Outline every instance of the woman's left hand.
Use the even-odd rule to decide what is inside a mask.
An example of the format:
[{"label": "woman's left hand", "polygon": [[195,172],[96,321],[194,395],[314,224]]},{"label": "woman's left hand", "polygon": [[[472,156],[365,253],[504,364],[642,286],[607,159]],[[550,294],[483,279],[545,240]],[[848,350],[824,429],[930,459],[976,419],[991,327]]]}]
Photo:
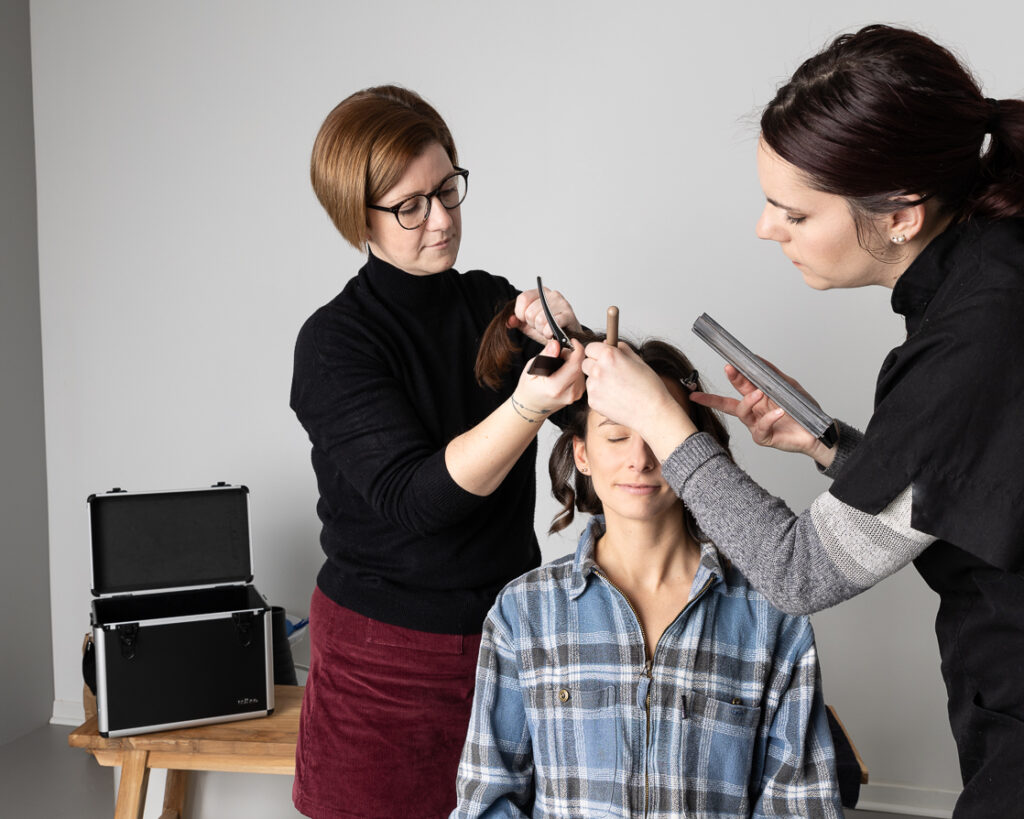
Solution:
[{"label": "woman's left hand", "polygon": [[[509,328],[518,329],[530,338],[543,345],[554,336],[542,307],[537,288],[520,293],[515,302],[514,315],[509,318],[508,324]],[[545,297],[556,323],[568,333],[580,332],[581,326],[570,304],[560,292],[545,288]]]},{"label": "woman's left hand", "polygon": [[[805,454],[827,468],[835,457],[835,450],[826,446],[788,415],[732,365],[725,365],[725,373],[732,386],[742,395],[741,399],[694,391],[690,397],[692,402],[736,417],[747,427],[754,442],[759,445],[784,451]],[[784,373],[763,357],[762,361],[818,408],[818,403],[797,381]]]},{"label": "woman's left hand", "polygon": [[531,360],[524,369],[512,397],[518,408],[534,419],[544,417],[578,400],[584,394],[585,382],[581,366],[585,358],[582,342],[573,339],[573,351],[563,351],[556,340],[549,340],[542,353],[549,356],[561,357],[565,363],[549,376],[533,375],[529,373]]}]

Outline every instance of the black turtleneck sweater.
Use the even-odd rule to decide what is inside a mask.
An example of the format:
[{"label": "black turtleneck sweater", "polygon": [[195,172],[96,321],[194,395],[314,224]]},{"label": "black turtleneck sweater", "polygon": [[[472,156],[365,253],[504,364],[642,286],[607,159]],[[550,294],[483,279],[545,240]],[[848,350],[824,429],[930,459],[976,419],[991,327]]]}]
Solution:
[{"label": "black turtleneck sweater", "polygon": [[[320,544],[328,557],[317,578],[318,587],[333,601],[368,617],[398,626],[436,633],[477,633],[498,591],[506,582],[539,564],[540,554],[534,531],[536,441],[532,443],[496,491],[484,498],[458,487],[446,468],[444,454],[447,442],[479,423],[512,393],[522,367],[513,370],[498,393],[479,386],[472,373],[481,335],[494,314],[518,293],[506,280],[478,270],[460,274],[454,270],[428,276],[412,276],[372,256],[333,301],[317,310],[303,325],[296,342],[291,406],[309,435],[320,496],[317,510],[323,525]],[[540,349],[531,342],[525,345],[523,361]]]}]

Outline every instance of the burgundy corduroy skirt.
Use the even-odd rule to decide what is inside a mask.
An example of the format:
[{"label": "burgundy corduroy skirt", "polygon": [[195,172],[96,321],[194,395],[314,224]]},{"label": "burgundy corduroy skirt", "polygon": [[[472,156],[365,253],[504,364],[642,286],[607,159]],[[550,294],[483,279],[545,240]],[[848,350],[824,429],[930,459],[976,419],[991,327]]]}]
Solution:
[{"label": "burgundy corduroy skirt", "polygon": [[293,801],[299,812],[317,819],[379,819],[447,817],[456,804],[455,779],[469,721],[480,635],[440,635],[392,626],[365,617],[340,606],[315,589],[310,612],[311,663],[303,701],[298,738]]}]

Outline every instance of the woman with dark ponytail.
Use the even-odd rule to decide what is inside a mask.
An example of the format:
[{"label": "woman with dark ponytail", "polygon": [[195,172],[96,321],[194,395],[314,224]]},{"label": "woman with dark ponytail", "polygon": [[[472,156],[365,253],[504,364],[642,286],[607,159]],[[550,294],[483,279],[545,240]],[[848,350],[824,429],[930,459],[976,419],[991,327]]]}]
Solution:
[{"label": "woman with dark ponytail", "polygon": [[758,444],[811,456],[834,484],[799,516],[759,487],[678,409],[654,374],[628,351],[591,343],[585,365],[591,407],[639,431],[663,464],[665,477],[690,508],[700,526],[768,599],[787,612],[814,612],[856,595],[911,562],[941,598],[936,627],[964,786],[954,817],[1018,816],[1024,799],[1024,465],[1024,422],[1024,107],[1024,100],[989,98],[950,51],[914,31],[875,25],[840,37],[800,66],[762,113],[757,167],[767,202],[756,227],[759,237],[777,242],[814,289],[879,285],[892,289],[892,306],[906,321],[907,338],[883,362],[876,389],[874,414],[863,433],[839,422],[839,442],[831,449],[813,438],[731,367],[726,371],[741,400],[697,393],[691,400],[738,416]]}]

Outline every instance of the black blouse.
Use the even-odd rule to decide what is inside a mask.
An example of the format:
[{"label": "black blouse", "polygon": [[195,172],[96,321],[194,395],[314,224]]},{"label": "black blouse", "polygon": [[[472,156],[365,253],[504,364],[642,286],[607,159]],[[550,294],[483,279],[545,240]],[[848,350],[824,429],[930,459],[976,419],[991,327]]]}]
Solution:
[{"label": "black blouse", "polygon": [[[318,587],[332,600],[365,616],[398,626],[436,633],[477,634],[497,593],[505,583],[541,562],[534,527],[536,441],[530,445],[495,492],[482,498],[456,485],[446,468],[444,454],[447,443],[485,418],[514,391],[522,361],[497,393],[476,383],[474,365],[481,335],[494,314],[519,292],[505,279],[481,271],[447,272],[415,277],[372,256],[333,301],[316,311],[303,326],[296,343],[291,405],[310,437],[320,497],[317,510],[323,524],[321,543],[327,559],[318,576]],[[522,360],[536,353],[540,346],[526,340]]]},{"label": "black blouse", "polygon": [[839,474],[830,490],[837,498],[865,512],[876,515],[905,488],[913,483],[912,525],[997,568],[1015,572],[1024,568],[1024,220],[987,221],[976,220],[954,225],[930,243],[897,282],[892,295],[893,310],[906,318],[907,340],[888,354],[878,377],[874,411],[863,440]]}]

